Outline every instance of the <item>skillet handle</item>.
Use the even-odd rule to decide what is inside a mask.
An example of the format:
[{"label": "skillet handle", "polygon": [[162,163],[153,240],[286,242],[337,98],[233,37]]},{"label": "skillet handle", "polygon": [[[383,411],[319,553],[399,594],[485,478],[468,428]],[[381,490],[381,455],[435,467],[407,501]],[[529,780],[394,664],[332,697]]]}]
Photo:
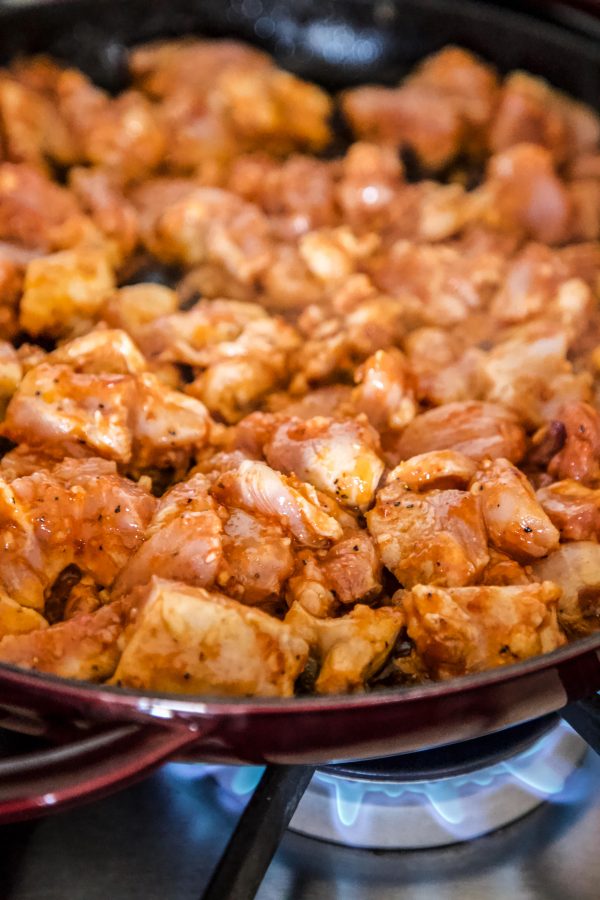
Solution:
[{"label": "skillet handle", "polygon": [[590,698],[569,704],[561,712],[562,717],[586,742],[594,751],[600,755],[600,696],[597,694]]},{"label": "skillet handle", "polygon": [[198,740],[201,732],[184,727],[170,728],[151,725],[121,724],[104,728],[91,735],[60,746],[18,755],[0,760],[0,824],[40,816],[89,800],[96,799],[122,787],[152,770],[178,752]]}]

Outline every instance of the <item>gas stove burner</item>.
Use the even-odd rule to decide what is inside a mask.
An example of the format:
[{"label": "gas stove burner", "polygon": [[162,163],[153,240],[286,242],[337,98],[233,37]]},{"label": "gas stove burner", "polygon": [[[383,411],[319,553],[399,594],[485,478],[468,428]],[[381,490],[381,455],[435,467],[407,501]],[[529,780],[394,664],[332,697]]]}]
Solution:
[{"label": "gas stove burner", "polygon": [[[438,847],[473,839],[502,827],[522,817],[546,800],[559,799],[568,778],[584,756],[586,745],[566,724],[555,717],[546,717],[480,739],[386,759],[326,766],[316,771],[291,820],[291,830],[313,838],[359,848],[382,849],[409,849]],[[223,805],[238,813],[252,793],[264,770],[260,767],[205,766],[199,774],[197,765],[171,764],[192,778],[200,774],[213,776],[221,787],[220,798]]]}]

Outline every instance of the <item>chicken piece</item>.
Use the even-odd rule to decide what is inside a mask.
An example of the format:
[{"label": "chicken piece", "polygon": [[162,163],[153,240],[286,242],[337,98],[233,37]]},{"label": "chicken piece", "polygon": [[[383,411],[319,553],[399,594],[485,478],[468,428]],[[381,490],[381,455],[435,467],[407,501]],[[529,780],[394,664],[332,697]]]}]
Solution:
[{"label": "chicken piece", "polygon": [[115,246],[119,261],[125,260],[133,251],[138,243],[139,233],[139,223],[136,208],[124,197],[117,180],[111,173],[100,168],[95,169],[80,167],[69,170],[69,185],[85,211],[91,215],[92,219],[101,231]]},{"label": "chicken piece", "polygon": [[438,450],[418,455],[399,463],[387,476],[387,483],[398,481],[409,490],[419,492],[423,490],[465,489],[476,472],[477,466],[472,458],[453,450]]},{"label": "chicken piece", "polygon": [[130,461],[132,453],[132,437],[129,425],[129,412],[135,403],[135,382],[131,376],[118,375],[78,374],[66,365],[53,366],[43,363],[26,374],[8,407],[2,433],[17,443],[25,443],[34,448],[43,448],[51,454],[77,456],[96,454],[122,462]]},{"label": "chicken piece", "polygon": [[496,404],[473,401],[450,403],[422,413],[409,423],[393,446],[389,455],[394,464],[420,454],[438,450],[453,450],[478,461],[488,458],[504,457],[516,463],[523,457],[525,450],[525,434],[513,413]]},{"label": "chicken piece", "polygon": [[491,544],[497,549],[523,562],[544,556],[555,549],[559,542],[559,533],[537,500],[532,486],[524,474],[507,460],[501,458],[484,462],[472,481],[471,491],[477,498]]},{"label": "chicken piece", "polygon": [[26,634],[8,635],[0,640],[0,662],[35,670],[62,677],[97,682],[103,681],[113,674],[119,658],[117,640],[125,624],[125,611],[121,603],[115,601],[90,614],[82,613],[64,622]]},{"label": "chicken piece", "polygon": [[165,152],[167,136],[151,103],[140,93],[134,90],[128,90],[112,98],[95,86],[79,71],[65,70],[59,78],[56,87],[58,109],[76,138],[85,161],[118,173],[120,178],[126,181],[138,180],[148,176],[159,164]]},{"label": "chicken piece", "polygon": [[334,228],[323,228],[309,232],[301,237],[298,243],[299,253],[310,274],[321,282],[329,289],[342,285],[356,272],[358,266],[372,255],[379,245],[379,238],[373,233],[357,236],[345,225]]},{"label": "chicken piece", "polygon": [[279,521],[301,546],[320,547],[342,537],[342,529],[338,522],[324,511],[320,505],[317,493],[311,486],[287,477],[275,471],[263,462],[246,460],[234,471],[226,472],[217,480],[212,493],[221,503]]},{"label": "chicken piece", "polygon": [[546,244],[560,244],[569,239],[572,216],[572,203],[568,190],[555,171],[551,155],[547,150],[534,144],[523,143],[510,148],[490,159],[486,181],[479,191],[485,202],[484,223],[491,227],[504,231],[510,230]]},{"label": "chicken piece", "polygon": [[532,566],[534,578],[544,582],[550,580],[556,584],[561,591],[559,602],[559,620],[563,628],[571,635],[575,637],[597,631],[600,626],[600,545],[594,541],[576,541],[559,546],[557,550],[544,559],[538,560]]},{"label": "chicken piece", "polygon": [[70,365],[74,371],[89,374],[137,374],[143,372],[147,367],[146,361],[127,333],[121,330],[100,328],[89,332],[60,346],[46,357],[46,363],[53,365]]},{"label": "chicken piece", "polygon": [[81,332],[94,320],[104,301],[114,288],[114,276],[105,251],[86,247],[72,250],[67,250],[34,260],[27,267],[20,313],[20,325],[33,336],[44,334],[56,337]]},{"label": "chicken piece", "polygon": [[530,568],[525,568],[509,556],[490,547],[489,551],[490,559],[488,564],[484,570],[481,577],[481,585],[498,586],[523,585],[531,583]]},{"label": "chicken piece", "polygon": [[318,489],[335,497],[343,505],[364,510],[370,506],[384,469],[384,465],[379,455],[379,437],[363,416],[353,420],[337,421],[323,417],[304,420],[293,418],[280,424],[264,449],[266,459],[270,466],[287,474],[293,474]]},{"label": "chicken piece", "polygon": [[89,614],[95,612],[103,605],[101,596],[96,585],[90,576],[84,576],[72,586],[66,599],[62,612],[62,619],[67,620],[81,614]]},{"label": "chicken piece", "polygon": [[6,157],[16,163],[26,163],[45,173],[48,160],[67,167],[78,161],[78,148],[67,126],[50,98],[22,83],[3,74],[0,80],[0,120]]},{"label": "chicken piece", "polygon": [[185,467],[194,448],[203,446],[208,435],[209,419],[206,409],[200,402],[179,392],[168,390],[150,372],[137,375],[79,374],[67,366],[42,364],[30,371],[22,381],[8,408],[2,432],[15,441],[46,449],[50,453],[77,456],[87,455],[91,452],[122,463],[133,463],[136,467],[155,466]]},{"label": "chicken piece", "polygon": [[578,103],[554,90],[542,79],[517,71],[507,76],[502,87],[498,108],[489,132],[489,147],[494,154],[520,143],[532,143],[541,145],[551,151],[554,158],[559,164],[570,156],[584,152],[597,146],[600,136],[600,124],[597,116],[590,108]]},{"label": "chicken piece", "polygon": [[21,635],[47,628],[49,624],[44,617],[33,609],[22,605],[13,600],[7,595],[0,591],[0,640],[7,635]]},{"label": "chicken piece", "polygon": [[135,614],[123,637],[123,653],[111,682],[117,685],[152,691],[174,691],[194,694],[205,693],[224,696],[293,696],[295,679],[304,668],[308,655],[307,643],[289,627],[271,616],[219,594],[154,577],[149,586],[135,597]]},{"label": "chicken piece", "polygon": [[147,326],[157,319],[163,319],[177,311],[179,304],[179,298],[175,291],[165,286],[152,283],[139,283],[121,288],[113,293],[107,300],[102,310],[102,318],[112,327],[122,329],[128,333],[139,343],[143,340],[147,330]]},{"label": "chicken piece", "polygon": [[383,563],[405,587],[410,587],[416,584],[436,584],[446,586],[462,586],[474,582],[488,563],[487,541],[484,525],[476,498],[467,492],[455,490],[442,490],[419,494],[410,490],[401,481],[393,481],[378,492],[375,506],[366,516],[369,531],[374,538]]},{"label": "chicken piece", "polygon": [[292,541],[281,524],[255,514],[251,514],[240,509],[232,509],[223,526],[223,555],[225,563],[218,575],[217,584],[230,595],[248,605],[278,600],[281,595],[283,585],[294,569],[294,558],[291,547]]},{"label": "chicken piece", "polygon": [[183,86],[203,96],[210,91],[221,73],[231,67],[250,70],[270,67],[272,63],[268,55],[244,43],[231,40],[203,40],[195,38],[153,41],[133,48],[128,57],[129,66],[136,85],[153,98],[162,99],[176,92]]},{"label": "chicken piece", "polygon": [[187,392],[201,400],[211,412],[230,424],[238,421],[253,410],[270,391],[284,384],[289,375],[289,363],[292,353],[298,349],[300,342],[296,330],[282,319],[268,317],[249,322],[235,341],[224,341],[206,349],[202,357],[205,368],[187,388]]},{"label": "chicken piece", "polygon": [[269,221],[255,205],[246,202],[239,197],[222,189],[205,187],[196,189],[180,200],[164,207],[146,241],[147,248],[161,261],[170,264],[198,265],[207,262],[213,262],[224,268],[242,282],[251,282],[266,269],[271,259],[271,245]]},{"label": "chicken piece", "polygon": [[339,605],[330,587],[328,587],[322,567],[312,551],[302,550],[296,556],[296,568],[286,585],[286,599],[290,607],[299,606],[312,616],[324,620],[337,612]]},{"label": "chicken piece", "polygon": [[404,355],[396,347],[387,350],[380,350],[370,357],[356,370],[355,379],[358,385],[352,393],[352,405],[356,410],[365,414],[373,427],[380,431],[399,431],[417,415],[418,408],[415,396],[415,385],[412,373]]},{"label": "chicken piece", "polygon": [[7,342],[0,341],[0,421],[3,416],[8,402],[17,389],[22,377],[22,367],[17,353],[12,345]]},{"label": "chicken piece", "polygon": [[[287,72],[275,68],[255,67],[250,69],[230,67],[221,73],[216,86],[215,101],[243,145],[252,149],[267,149],[271,152],[283,155],[296,149],[321,150],[331,141],[331,132],[328,122],[333,106],[331,98],[314,84],[303,81]],[[294,109],[294,115],[290,117],[289,110]]]},{"label": "chicken piece", "polygon": [[561,406],[570,399],[583,400],[589,398],[590,380],[586,372],[575,375],[567,356],[569,342],[566,330],[558,326],[535,322],[524,326],[510,337],[500,343],[481,359],[480,370],[482,388],[487,400],[513,410],[529,427],[539,427],[549,418],[557,418]]},{"label": "chicken piece", "polygon": [[261,154],[244,154],[233,161],[226,188],[246,200],[259,206],[268,216],[278,235],[285,240],[292,240],[313,230],[337,225],[339,217],[335,204],[334,181],[334,164],[307,156],[294,155],[280,163],[271,157]]},{"label": "chicken piece", "polygon": [[36,250],[47,251],[52,248],[52,234],[55,228],[80,213],[76,200],[67,190],[54,183],[28,165],[3,162],[0,166],[0,240],[11,241]]},{"label": "chicken piece", "polygon": [[392,649],[403,623],[403,616],[398,609],[385,608],[373,609],[363,604],[359,604],[343,617],[332,619],[322,619],[314,617],[296,602],[286,615],[285,622],[294,634],[302,638],[316,655],[321,667],[313,689],[320,694],[330,694],[354,692],[364,690],[366,683],[384,664]]},{"label": "chicken piece", "polygon": [[549,581],[541,584],[461,587],[446,589],[430,585],[418,585],[402,593],[399,602],[406,621],[408,635],[415,644],[417,653],[433,679],[446,679],[511,663],[554,650],[566,642],[558,623],[556,608],[561,588]]},{"label": "chicken piece", "polygon": [[0,458],[0,476],[4,481],[9,483],[18,478],[43,470],[52,472],[61,461],[45,454],[43,450],[33,450],[24,444],[15,447]]},{"label": "chicken piece", "polygon": [[548,473],[559,480],[572,479],[583,483],[594,484],[600,477],[600,415],[589,403],[575,402],[565,406],[556,417],[556,421],[561,422],[564,429],[564,440],[561,448],[551,460],[548,466]]},{"label": "chicken piece", "polygon": [[344,604],[350,604],[358,601],[369,602],[379,595],[382,589],[382,567],[374,540],[364,529],[355,529],[345,533],[343,538],[332,546],[327,552],[320,565],[325,583],[338,601]]},{"label": "chicken piece", "polygon": [[572,479],[566,479],[539,489],[536,493],[536,498],[553,524],[558,529],[562,541],[583,541],[600,539],[600,491],[591,489]]},{"label": "chicken piece", "polygon": [[354,131],[363,139],[409,147],[414,151],[423,165],[430,170],[439,169],[446,165],[463,149],[468,150],[481,143],[480,131],[491,115],[497,88],[495,75],[492,70],[478,62],[471,54],[459,48],[449,47],[430,57],[399,88],[361,87],[346,92],[342,98],[342,108]]},{"label": "chicken piece", "polygon": [[415,244],[409,241],[396,241],[388,253],[374,259],[368,268],[374,284],[380,290],[400,298],[410,297],[424,324],[448,326],[465,320],[476,311],[485,307],[501,283],[504,266],[501,257],[490,253],[467,257],[452,247],[444,245]]},{"label": "chicken piece", "polygon": [[266,408],[273,413],[280,413],[288,417],[295,417],[306,420],[318,416],[337,418],[345,418],[351,415],[355,410],[352,398],[352,390],[349,386],[341,384],[335,384],[310,391],[300,398],[284,392],[270,394],[267,399]]},{"label": "chicken piece", "polygon": [[197,474],[187,480],[177,484],[163,495],[147,528],[143,541],[120,574],[114,586],[113,597],[120,597],[128,593],[134,588],[148,583],[152,575],[175,580],[197,587],[212,587],[223,560],[222,540],[223,526],[214,501],[208,494],[209,483],[205,476]]},{"label": "chicken piece", "polygon": [[378,231],[390,225],[394,217],[397,196],[404,186],[402,166],[397,153],[392,147],[362,142],[358,142],[351,145],[341,161],[341,177],[336,186],[335,196],[343,214],[343,220],[358,233],[366,231]]}]

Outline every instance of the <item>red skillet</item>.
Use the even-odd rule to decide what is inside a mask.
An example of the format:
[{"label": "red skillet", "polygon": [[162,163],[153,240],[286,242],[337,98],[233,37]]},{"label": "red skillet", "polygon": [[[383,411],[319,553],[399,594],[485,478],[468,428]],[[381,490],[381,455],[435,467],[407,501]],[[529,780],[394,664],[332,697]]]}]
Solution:
[{"label": "red skillet", "polygon": [[[0,763],[0,821],[26,817],[107,792],[182,751],[198,759],[254,763],[309,764],[392,755],[470,739],[563,709],[600,689],[600,634],[576,642],[553,653],[515,665],[443,683],[343,697],[304,697],[286,700],[218,699],[155,695],[72,682],[0,665],[0,726],[50,736],[59,747]],[[600,96],[600,26],[582,14],[551,7],[561,26],[493,6],[450,0],[381,0],[372,4],[356,0],[287,2],[263,0],[257,22],[239,1],[131,0],[125,4],[111,0],[65,0],[0,10],[0,57],[43,50],[68,59],[111,89],[121,84],[125,46],[154,37],[195,31],[261,40],[288,68],[333,87],[359,82],[396,80],[415,60],[449,42],[461,43],[497,63],[500,68],[523,68],[546,75],[560,87],[593,104]],[[591,705],[570,707],[566,716],[591,740],[597,727]]]}]

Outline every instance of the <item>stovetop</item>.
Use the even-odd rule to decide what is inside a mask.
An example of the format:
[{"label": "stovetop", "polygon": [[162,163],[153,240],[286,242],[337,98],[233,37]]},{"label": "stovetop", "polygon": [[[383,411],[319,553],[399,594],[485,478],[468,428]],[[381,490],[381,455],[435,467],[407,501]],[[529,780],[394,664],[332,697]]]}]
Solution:
[{"label": "stovetop", "polygon": [[[386,852],[351,849],[287,833],[258,893],[257,900],[430,900],[562,900],[597,900],[600,892],[600,757],[589,750],[581,766],[569,777],[564,790],[521,820],[477,840],[440,849]],[[41,821],[0,827],[0,897],[4,900],[158,900],[198,900],[236,822],[236,814],[224,808],[218,786],[213,779],[190,779],[190,773],[177,766],[166,766],[141,783],[107,799]]]}]

